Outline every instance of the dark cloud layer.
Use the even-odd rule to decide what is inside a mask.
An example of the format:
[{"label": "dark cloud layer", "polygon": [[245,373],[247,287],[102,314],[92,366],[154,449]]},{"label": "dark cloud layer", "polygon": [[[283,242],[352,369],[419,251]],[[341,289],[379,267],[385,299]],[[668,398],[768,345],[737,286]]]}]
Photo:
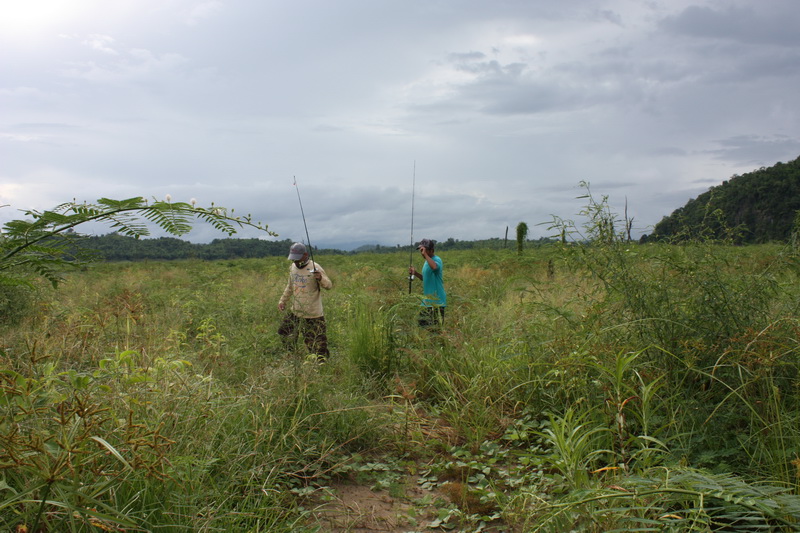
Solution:
[{"label": "dark cloud layer", "polygon": [[772,0],[755,5],[752,3],[741,5],[722,3],[709,6],[699,5],[690,5],[679,13],[664,19],[663,26],[666,30],[682,35],[703,39],[725,40],[739,43],[757,45],[774,45],[793,48],[800,45],[800,33],[796,32],[799,18],[796,3],[790,0]]}]

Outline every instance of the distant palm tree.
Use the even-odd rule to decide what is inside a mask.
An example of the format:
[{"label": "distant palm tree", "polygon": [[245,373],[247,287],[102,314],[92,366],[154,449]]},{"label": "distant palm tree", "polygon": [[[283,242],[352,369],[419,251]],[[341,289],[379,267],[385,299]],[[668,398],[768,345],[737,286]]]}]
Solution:
[{"label": "distant palm tree", "polygon": [[526,240],[528,233],[528,226],[525,222],[521,222],[516,226],[517,242],[517,248],[518,254],[522,253],[524,241]]}]

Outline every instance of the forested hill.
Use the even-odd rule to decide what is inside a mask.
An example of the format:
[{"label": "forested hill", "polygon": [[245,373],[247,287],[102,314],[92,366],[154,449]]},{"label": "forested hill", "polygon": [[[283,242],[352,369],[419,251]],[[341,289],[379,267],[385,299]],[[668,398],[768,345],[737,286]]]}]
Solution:
[{"label": "forested hill", "polygon": [[788,240],[791,234],[795,218],[800,208],[800,157],[794,160],[733,177],[692,200],[655,225],[653,233],[644,240],[661,239],[679,239],[690,236],[703,235],[714,238],[721,238],[732,234],[736,243],[757,243]]}]

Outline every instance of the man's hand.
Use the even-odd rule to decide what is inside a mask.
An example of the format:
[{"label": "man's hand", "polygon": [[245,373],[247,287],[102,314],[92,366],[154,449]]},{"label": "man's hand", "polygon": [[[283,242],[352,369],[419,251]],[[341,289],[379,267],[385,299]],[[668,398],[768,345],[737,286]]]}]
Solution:
[{"label": "man's hand", "polygon": [[284,311],[285,309],[285,303],[281,302],[278,305],[278,307],[280,311]]}]

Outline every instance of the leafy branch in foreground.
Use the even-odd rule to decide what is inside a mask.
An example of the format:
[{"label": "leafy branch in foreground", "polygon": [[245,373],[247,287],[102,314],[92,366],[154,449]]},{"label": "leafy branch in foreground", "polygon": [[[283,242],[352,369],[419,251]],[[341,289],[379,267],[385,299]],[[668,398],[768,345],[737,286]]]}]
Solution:
[{"label": "leafy branch in foreground", "polygon": [[101,197],[95,204],[70,202],[42,212],[31,210],[22,211],[31,219],[9,221],[0,232],[0,284],[29,284],[31,276],[43,276],[55,287],[62,280],[59,271],[66,267],[84,263],[90,256],[74,243],[81,235],[74,230],[77,226],[91,222],[106,223],[113,230],[123,235],[136,238],[149,235],[148,222],[175,236],[183,236],[191,230],[193,221],[197,220],[211,224],[215,229],[230,236],[237,232],[237,228],[251,227],[276,237],[265,224],[253,221],[250,215],[243,217],[235,216],[225,208],[212,205],[208,208],[198,207],[195,203],[171,202],[169,195],[166,200],[149,202],[141,196],[120,201]]}]

